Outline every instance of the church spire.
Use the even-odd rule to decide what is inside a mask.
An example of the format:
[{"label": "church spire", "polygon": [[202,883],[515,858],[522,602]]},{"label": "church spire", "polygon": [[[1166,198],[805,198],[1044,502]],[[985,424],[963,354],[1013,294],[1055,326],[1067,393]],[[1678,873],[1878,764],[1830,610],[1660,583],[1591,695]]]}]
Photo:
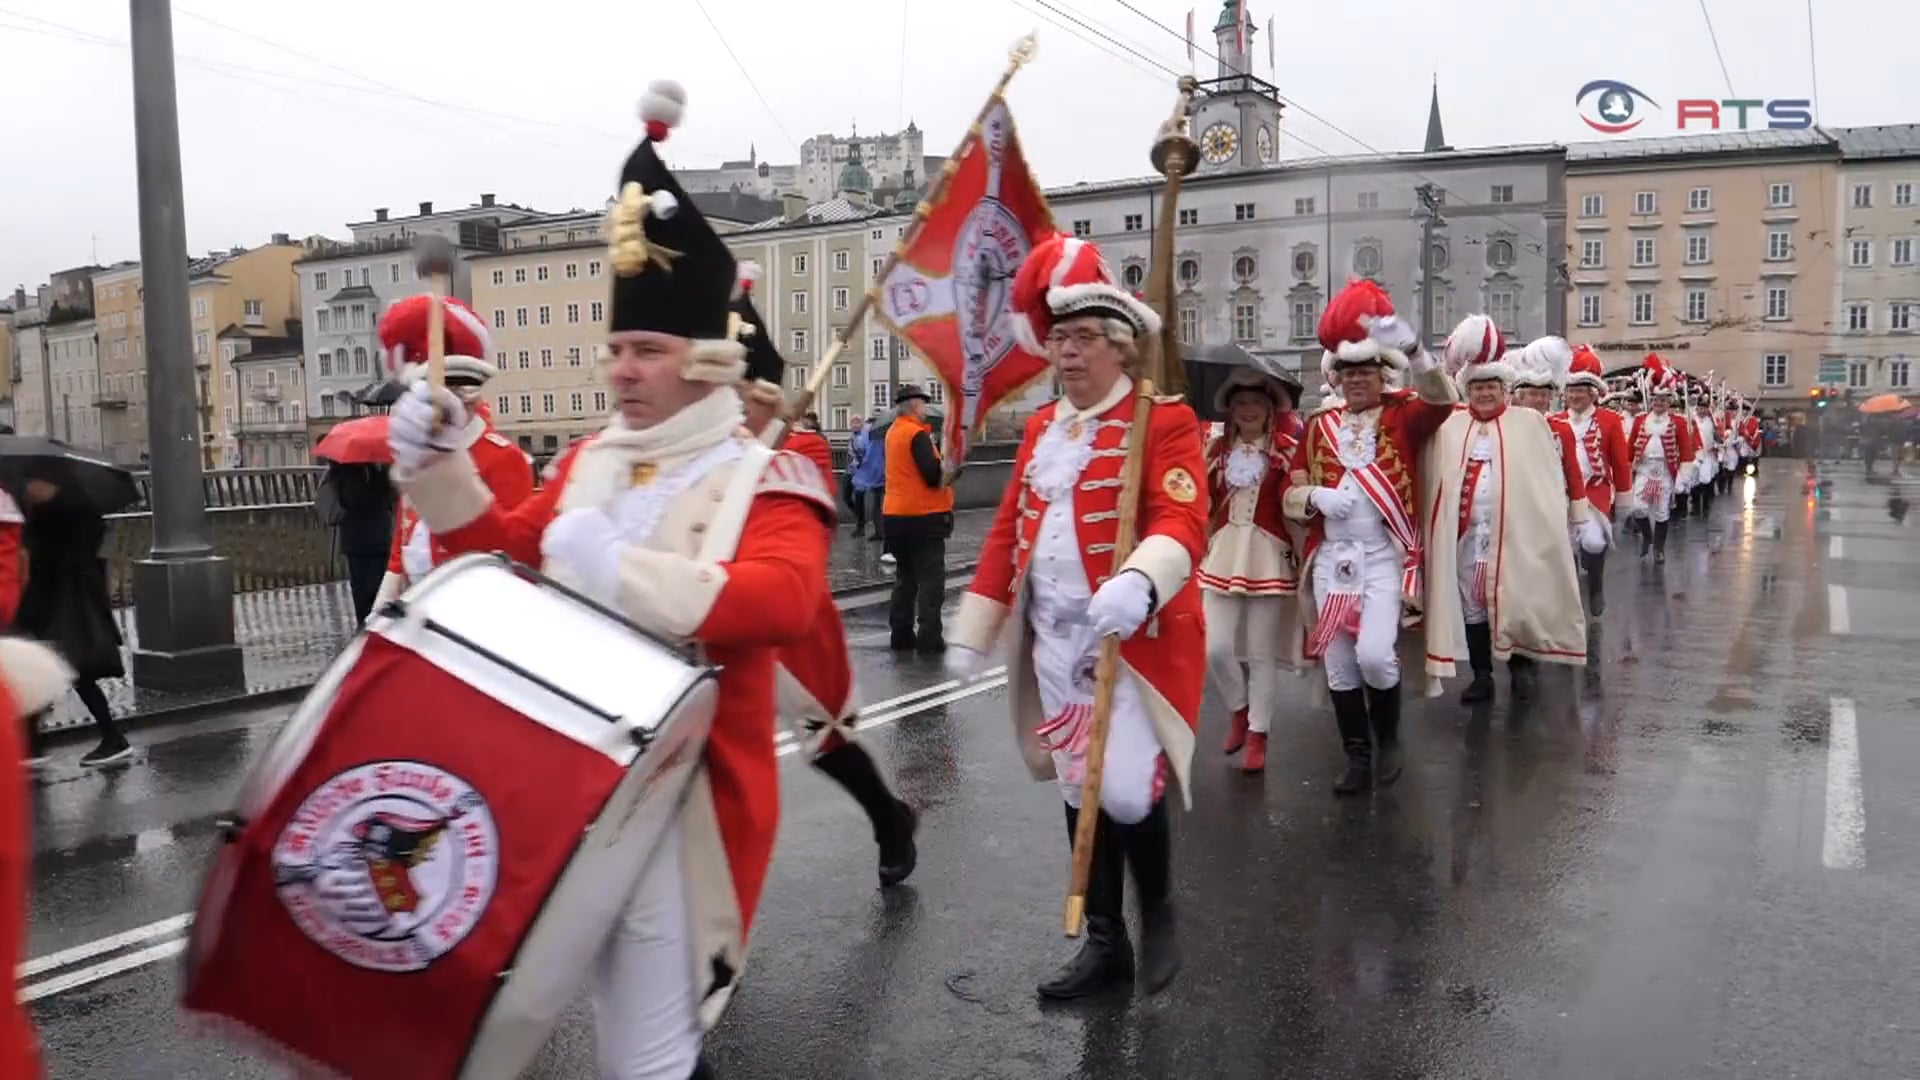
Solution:
[{"label": "church spire", "polygon": [[1452,149],[1446,143],[1443,131],[1437,88],[1437,75],[1435,75],[1431,94],[1429,114],[1425,139],[1424,152],[1446,151]]}]

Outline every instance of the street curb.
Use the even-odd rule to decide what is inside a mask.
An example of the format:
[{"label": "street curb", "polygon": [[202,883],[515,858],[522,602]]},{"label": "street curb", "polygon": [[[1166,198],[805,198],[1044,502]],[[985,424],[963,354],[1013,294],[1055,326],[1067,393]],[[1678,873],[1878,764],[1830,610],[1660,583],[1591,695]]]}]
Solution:
[{"label": "street curb", "polygon": [[[308,694],[315,682],[307,681],[271,689],[247,692],[225,697],[115,716],[116,723],[128,729],[187,722],[210,715],[244,709],[296,703]],[[73,743],[83,743],[95,738],[95,728],[90,722],[45,733],[42,737],[43,744],[50,747]],[[881,578],[866,582],[832,589],[829,594],[836,598],[872,590],[886,584],[889,579]],[[947,574],[970,574],[977,566],[977,560],[948,566]]]}]

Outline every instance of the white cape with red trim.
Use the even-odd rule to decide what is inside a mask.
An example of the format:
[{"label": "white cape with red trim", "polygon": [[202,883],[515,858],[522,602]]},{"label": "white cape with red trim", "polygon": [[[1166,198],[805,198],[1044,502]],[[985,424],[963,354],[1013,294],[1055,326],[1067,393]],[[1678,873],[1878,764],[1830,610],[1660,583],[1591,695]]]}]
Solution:
[{"label": "white cape with red trim", "polygon": [[[1487,577],[1494,658],[1504,661],[1516,653],[1542,661],[1580,666],[1587,662],[1586,624],[1568,532],[1569,506],[1559,451],[1546,417],[1535,410],[1510,408],[1494,421],[1494,458],[1482,482],[1498,485],[1494,493],[1493,548]],[[1459,509],[1474,420],[1468,410],[1460,410],[1441,426],[1424,453],[1420,465],[1426,568],[1426,671],[1432,678],[1451,677],[1467,655],[1462,607],[1457,585]]]}]

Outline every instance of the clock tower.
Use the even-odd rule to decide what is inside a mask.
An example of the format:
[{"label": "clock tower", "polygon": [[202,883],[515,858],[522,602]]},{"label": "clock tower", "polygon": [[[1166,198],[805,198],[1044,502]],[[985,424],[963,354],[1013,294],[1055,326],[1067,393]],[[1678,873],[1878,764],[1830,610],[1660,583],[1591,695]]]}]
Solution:
[{"label": "clock tower", "polygon": [[1215,28],[1218,64],[1217,77],[1200,82],[1202,94],[1194,109],[1191,130],[1201,149],[1200,169],[1204,174],[1256,168],[1275,163],[1282,107],[1276,86],[1252,74],[1252,57],[1256,28],[1244,0],[1225,0]]}]

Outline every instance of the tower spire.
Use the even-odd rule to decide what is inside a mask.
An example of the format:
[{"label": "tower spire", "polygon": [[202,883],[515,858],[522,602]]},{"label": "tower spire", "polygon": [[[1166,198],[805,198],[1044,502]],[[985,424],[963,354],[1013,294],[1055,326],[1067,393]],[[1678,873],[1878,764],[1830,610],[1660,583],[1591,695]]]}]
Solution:
[{"label": "tower spire", "polygon": [[1438,99],[1436,72],[1433,82],[1424,148],[1424,152],[1438,152],[1452,149],[1446,144]]}]

